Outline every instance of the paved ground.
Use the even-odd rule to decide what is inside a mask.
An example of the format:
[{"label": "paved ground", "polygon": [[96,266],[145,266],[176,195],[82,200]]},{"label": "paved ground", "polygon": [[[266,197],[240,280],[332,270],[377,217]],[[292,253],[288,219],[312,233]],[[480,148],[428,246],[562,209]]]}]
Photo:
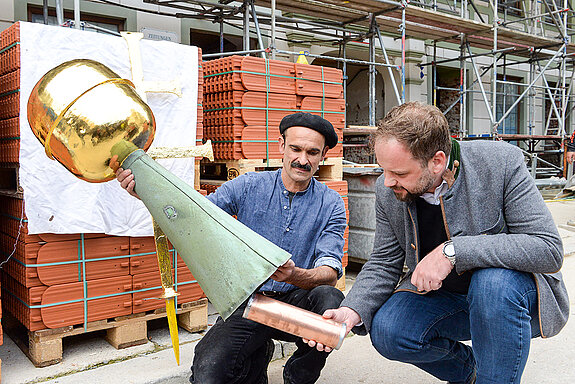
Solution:
[{"label": "paved ground", "polygon": [[[172,384],[187,383],[194,347],[203,334],[190,334],[180,329],[181,351],[181,366],[176,365],[165,320],[156,320],[150,324],[149,342],[144,345],[117,351],[105,341],[101,334],[82,335],[64,339],[64,358],[62,363],[47,368],[35,368],[13,342],[5,335],[3,344],[0,348],[0,358],[2,362],[2,384],[39,383],[66,384],[111,382],[125,384],[136,384],[153,383]],[[341,384],[362,383],[368,384],[405,383],[416,384],[439,383],[439,381],[410,365],[389,361],[377,354],[371,345],[368,337],[350,336],[345,341],[341,349],[331,355],[318,383],[337,383]],[[537,339],[533,341],[528,364],[522,382],[526,384],[544,383],[549,384],[575,383],[575,365],[571,356],[575,342],[575,323],[572,319],[559,335],[547,340]],[[563,268],[566,283],[571,294],[571,317],[575,316],[575,227],[566,226],[567,221],[575,218],[575,201],[548,203],[562,236],[567,256]],[[269,371],[270,384],[282,384],[282,366],[294,347],[290,344],[277,344],[275,359],[271,364]],[[347,288],[353,284],[354,274],[348,274]],[[212,313],[210,323],[215,319]]]}]

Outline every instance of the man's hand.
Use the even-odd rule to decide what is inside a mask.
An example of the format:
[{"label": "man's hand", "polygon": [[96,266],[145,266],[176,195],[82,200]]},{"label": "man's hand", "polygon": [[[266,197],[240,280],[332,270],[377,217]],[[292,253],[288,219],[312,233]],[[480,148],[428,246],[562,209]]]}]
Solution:
[{"label": "man's hand", "polygon": [[411,278],[411,283],[417,287],[419,291],[428,291],[437,290],[442,286],[442,282],[452,270],[453,266],[443,253],[443,243],[442,243],[422,259],[417,265]]},{"label": "man's hand", "polygon": [[[361,322],[359,314],[352,309],[348,307],[342,307],[328,310],[321,316],[326,319],[331,319],[337,322],[346,324],[346,335],[350,332],[352,328]],[[313,340],[308,340],[303,338],[301,339],[311,347],[316,347],[317,351],[331,352],[332,348],[324,345]]]},{"label": "man's hand", "polygon": [[572,164],[575,159],[575,151],[569,151],[565,153],[565,157],[567,162],[571,164]]},{"label": "man's hand", "polygon": [[289,283],[290,276],[291,278],[294,273],[295,269],[295,264],[292,259],[289,259],[289,260],[277,269],[271,277],[274,280],[280,282],[285,282]]},{"label": "man's hand", "polygon": [[138,195],[134,192],[135,183],[134,176],[129,169],[125,170],[121,168],[119,163],[117,159],[119,157],[115,154],[111,159],[109,164],[110,168],[115,171],[116,177],[121,187],[127,191],[131,195],[139,199],[140,199]]}]

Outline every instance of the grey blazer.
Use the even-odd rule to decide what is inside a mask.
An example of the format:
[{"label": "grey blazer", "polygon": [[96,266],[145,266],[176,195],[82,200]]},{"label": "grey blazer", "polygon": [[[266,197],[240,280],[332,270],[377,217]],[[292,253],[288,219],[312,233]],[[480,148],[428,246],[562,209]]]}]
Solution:
[{"label": "grey blazer", "polygon": [[[461,154],[459,175],[443,197],[441,202],[444,220],[454,244],[456,255],[456,270],[459,274],[472,269],[495,267],[511,269],[533,273],[536,281],[539,298],[539,318],[542,337],[555,336],[567,322],[569,311],[569,298],[560,271],[563,260],[562,242],[552,218],[525,165],[522,152],[516,147],[502,142],[486,141],[460,142]],[[354,329],[355,333],[362,334],[369,332],[374,314],[381,307],[394,291],[403,290],[418,291],[410,282],[411,274],[421,256],[418,251],[417,218],[415,204],[398,201],[391,190],[385,186],[381,175],[376,184],[376,228],[373,252],[341,305],[354,309],[361,317],[363,325]],[[410,270],[401,280],[404,262]]]}]

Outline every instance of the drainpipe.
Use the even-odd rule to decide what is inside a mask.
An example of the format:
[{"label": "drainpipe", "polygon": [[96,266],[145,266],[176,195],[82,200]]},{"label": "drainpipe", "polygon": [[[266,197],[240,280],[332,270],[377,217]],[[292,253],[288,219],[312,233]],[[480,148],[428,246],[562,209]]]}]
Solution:
[{"label": "drainpipe", "polygon": [[43,0],[43,20],[45,25],[49,24],[48,23],[48,0]]},{"label": "drainpipe", "polygon": [[80,29],[80,0],[74,0],[74,25],[76,29]]},{"label": "drainpipe", "polygon": [[62,25],[64,22],[63,11],[62,0],[56,0],[56,13],[57,21],[58,25]]}]

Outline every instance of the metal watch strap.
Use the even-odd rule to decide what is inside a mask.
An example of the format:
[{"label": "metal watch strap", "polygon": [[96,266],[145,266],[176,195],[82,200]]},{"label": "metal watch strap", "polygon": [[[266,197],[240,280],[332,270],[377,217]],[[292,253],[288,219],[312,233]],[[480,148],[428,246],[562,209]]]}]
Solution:
[{"label": "metal watch strap", "polygon": [[[455,266],[456,261],[455,256],[455,252],[453,246],[453,240],[449,240],[444,243],[442,250],[443,255],[449,260],[453,267],[454,266]],[[449,248],[451,248],[451,252],[448,252],[445,250]]]}]

